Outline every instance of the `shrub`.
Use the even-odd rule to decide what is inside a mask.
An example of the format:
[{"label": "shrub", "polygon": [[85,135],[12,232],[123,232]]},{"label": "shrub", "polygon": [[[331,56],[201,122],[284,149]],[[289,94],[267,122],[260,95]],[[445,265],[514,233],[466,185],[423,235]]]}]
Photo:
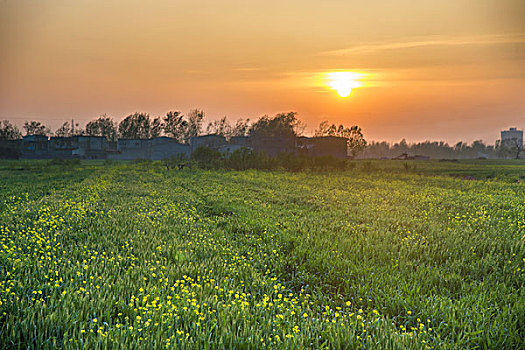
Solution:
[{"label": "shrub", "polygon": [[311,158],[301,155],[297,156],[292,153],[280,153],[274,158],[278,166],[279,167],[289,171],[295,172],[306,169],[311,168]]},{"label": "shrub", "polygon": [[231,153],[229,157],[226,161],[226,165],[230,168],[236,170],[244,170],[252,168],[261,168],[263,165],[263,159],[260,154],[257,153],[250,149],[243,147]]},{"label": "shrub", "polygon": [[[278,154],[274,157],[270,157],[265,153],[255,151],[249,148],[241,148],[236,150],[226,157],[219,152],[207,147],[201,147],[192,154],[191,161],[201,168],[223,168],[237,170],[257,169],[262,170],[266,170],[283,169],[287,171],[295,172],[307,170],[324,171],[331,171],[351,169],[355,167],[354,163],[350,164],[346,159],[342,159],[336,158],[330,155],[315,157],[284,152]],[[170,167],[166,163],[165,159],[165,166]]]},{"label": "shrub", "polygon": [[186,155],[181,153],[182,154],[177,154],[171,157],[163,159],[163,163],[166,167],[168,171],[171,169],[178,168],[179,170],[188,165],[188,159]]},{"label": "shrub", "polygon": [[199,147],[193,152],[191,156],[191,160],[198,166],[202,168],[217,168],[221,167],[222,156],[220,152],[212,149],[208,147]]}]

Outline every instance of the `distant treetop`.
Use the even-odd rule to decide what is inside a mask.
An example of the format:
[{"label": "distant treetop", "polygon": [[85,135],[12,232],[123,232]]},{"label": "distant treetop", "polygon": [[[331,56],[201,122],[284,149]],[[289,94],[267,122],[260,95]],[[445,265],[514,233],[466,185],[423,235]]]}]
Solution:
[{"label": "distant treetop", "polygon": [[267,115],[262,117],[253,124],[249,130],[249,135],[253,137],[265,137],[288,138],[298,136],[302,130],[304,125],[298,120],[296,112],[290,112],[286,113],[280,113],[271,119]]}]

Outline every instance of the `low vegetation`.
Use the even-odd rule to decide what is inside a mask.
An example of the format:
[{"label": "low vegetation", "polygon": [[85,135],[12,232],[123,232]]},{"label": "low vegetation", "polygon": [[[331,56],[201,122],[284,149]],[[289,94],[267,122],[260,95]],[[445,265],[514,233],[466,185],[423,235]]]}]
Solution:
[{"label": "low vegetation", "polygon": [[[247,148],[241,148],[229,154],[222,154],[218,151],[205,147],[200,147],[192,153],[191,160],[184,161],[186,165],[193,165],[205,169],[219,169],[242,170],[252,169],[265,170],[285,170],[294,172],[307,170],[324,171],[343,170],[353,168],[356,164],[346,159],[340,159],[330,155],[326,156],[319,156],[297,155],[290,153],[280,153],[273,157],[268,156],[265,152],[257,152]],[[180,165],[181,156],[176,156],[164,161],[165,163],[174,164],[179,164],[179,169],[182,168]]]},{"label": "low vegetation", "polygon": [[352,170],[332,172],[261,170],[232,171],[189,168],[168,172],[163,162],[83,162],[74,165],[43,161],[2,161],[0,167],[0,348],[9,348],[270,348],[309,349],[331,348],[438,348],[523,348],[525,336],[525,186],[521,177],[525,172],[524,162],[424,162],[420,163],[388,162],[353,162]]}]

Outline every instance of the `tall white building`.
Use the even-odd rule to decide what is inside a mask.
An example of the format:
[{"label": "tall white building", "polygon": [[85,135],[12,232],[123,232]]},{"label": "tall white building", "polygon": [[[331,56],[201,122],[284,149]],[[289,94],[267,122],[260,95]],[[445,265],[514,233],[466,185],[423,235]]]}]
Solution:
[{"label": "tall white building", "polygon": [[512,143],[512,145],[517,145],[523,147],[523,130],[517,130],[517,128],[509,128],[509,130],[505,130],[501,131],[501,144],[503,145],[505,144]]}]

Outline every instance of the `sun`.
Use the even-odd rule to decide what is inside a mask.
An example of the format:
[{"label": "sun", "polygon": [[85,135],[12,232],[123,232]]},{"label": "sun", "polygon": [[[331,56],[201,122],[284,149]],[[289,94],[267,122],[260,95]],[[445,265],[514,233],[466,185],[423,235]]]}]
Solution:
[{"label": "sun", "polygon": [[353,72],[329,72],[325,73],[326,85],[337,92],[340,97],[347,97],[351,95],[352,89],[362,86],[359,80],[361,78],[361,74]]}]

